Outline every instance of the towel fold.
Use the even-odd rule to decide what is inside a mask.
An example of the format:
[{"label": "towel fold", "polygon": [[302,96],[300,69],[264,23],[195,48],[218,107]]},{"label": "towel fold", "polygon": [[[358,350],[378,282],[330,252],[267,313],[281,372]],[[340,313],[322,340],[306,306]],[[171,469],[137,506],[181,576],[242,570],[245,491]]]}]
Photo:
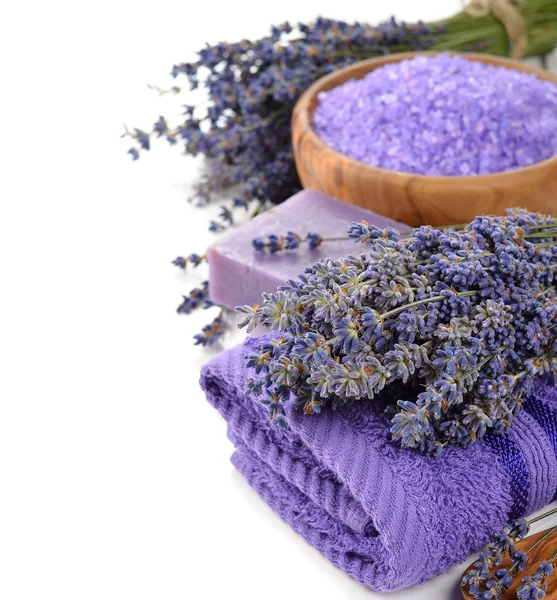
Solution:
[{"label": "towel fold", "polygon": [[552,501],[557,489],[557,389],[543,382],[538,384],[509,433],[501,436],[491,435],[467,449],[451,448],[435,459],[398,446],[390,441],[388,425],[373,410],[372,403],[362,402],[312,416],[302,415],[289,404],[287,408],[288,431],[271,426],[264,407],[244,395],[244,383],[251,373],[245,368],[244,355],[260,343],[254,338],[248,338],[245,343],[218,356],[202,368],[201,383],[209,401],[227,421],[229,438],[237,448],[231,460],[262,498],[303,537],[344,571],[365,585],[377,591],[392,591],[423,582],[463,560],[483,545],[494,532],[501,530],[508,520],[531,513]]}]

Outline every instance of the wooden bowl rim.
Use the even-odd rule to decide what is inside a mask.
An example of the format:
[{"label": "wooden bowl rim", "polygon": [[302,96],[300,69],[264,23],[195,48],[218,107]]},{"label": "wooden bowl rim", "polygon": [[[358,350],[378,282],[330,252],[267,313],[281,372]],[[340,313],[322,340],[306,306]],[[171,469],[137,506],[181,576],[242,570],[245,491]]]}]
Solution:
[{"label": "wooden bowl rim", "polygon": [[531,174],[536,170],[544,171],[551,166],[557,169],[557,155],[528,166],[501,172],[483,175],[450,176],[417,174],[391,170],[367,164],[340,153],[325,143],[313,128],[312,117],[317,101],[316,96],[321,92],[338,86],[333,84],[341,77],[345,83],[349,78],[344,76],[367,66],[360,78],[372,70],[386,64],[423,56],[434,56],[445,54],[467,58],[471,60],[533,74],[542,80],[551,81],[557,85],[557,76],[547,71],[516,60],[494,55],[467,52],[445,51],[421,51],[394,54],[362,60],[335,71],[315,81],[299,98],[294,108],[292,121],[297,123],[306,136],[318,149],[322,153],[328,154],[331,159],[347,161],[355,165],[366,174],[372,175],[378,173],[403,182],[418,179],[427,183],[441,180],[445,181],[489,183],[495,184],[503,178],[508,182],[509,177],[520,177],[524,174]]}]

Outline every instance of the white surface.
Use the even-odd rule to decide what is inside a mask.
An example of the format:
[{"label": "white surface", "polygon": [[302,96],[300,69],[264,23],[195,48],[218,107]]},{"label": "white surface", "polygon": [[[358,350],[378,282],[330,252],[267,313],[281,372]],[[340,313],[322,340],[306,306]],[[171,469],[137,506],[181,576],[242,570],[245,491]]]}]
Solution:
[{"label": "white surface", "polygon": [[[147,90],[145,83],[168,85],[171,64],[189,59],[204,42],[264,35],[272,22],[308,20],[318,15],[374,22],[394,14],[409,21],[442,17],[458,10],[459,0],[422,2],[395,0],[385,3],[282,0],[278,2],[142,2],[101,0],[96,2],[10,2],[2,10],[0,233],[0,599],[192,599],[375,598],[379,597],[341,573],[278,519],[233,469],[228,460],[232,450],[221,418],[205,401],[197,383],[199,367],[211,354],[192,348],[191,337],[211,315],[178,318],[173,312],[181,297],[202,274],[190,279],[168,263],[177,255],[202,250],[214,239],[205,229],[210,210],[197,212],[185,202],[199,164],[162,143],[134,164],[125,153],[128,145],[119,139],[122,123],[147,127],[161,114],[179,114],[180,106]],[[457,598],[454,586],[461,567],[423,587],[393,595],[395,599]],[[231,334],[224,345],[235,343]]]}]

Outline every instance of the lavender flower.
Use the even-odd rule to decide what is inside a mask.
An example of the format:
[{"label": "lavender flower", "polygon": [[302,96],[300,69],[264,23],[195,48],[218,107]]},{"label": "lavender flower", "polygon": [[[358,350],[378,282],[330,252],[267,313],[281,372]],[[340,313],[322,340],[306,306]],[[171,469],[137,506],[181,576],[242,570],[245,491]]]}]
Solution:
[{"label": "lavender flower", "polygon": [[[189,314],[199,308],[208,309],[218,305],[214,303],[209,297],[209,281],[204,281],[201,287],[192,289],[188,295],[183,297],[183,301],[177,308],[177,314]],[[226,323],[224,319],[224,308],[221,307],[221,311],[215,319],[203,327],[202,331],[194,336],[194,345],[210,346],[218,339],[222,336],[226,328]]]},{"label": "lavender flower", "polygon": [[512,521],[509,526],[509,534],[513,539],[517,541],[522,539],[528,535],[529,529],[529,524],[526,520],[522,519],[517,519],[519,520]]},{"label": "lavender flower", "polygon": [[382,229],[370,224],[365,221],[354,222],[350,225],[347,233],[348,237],[353,239],[356,241],[364,243],[371,243],[372,240],[381,239],[389,240],[390,239],[396,241],[399,239],[399,232],[392,228]]},{"label": "lavender flower", "polygon": [[193,253],[188,256],[184,257],[180,256],[173,260],[172,264],[182,269],[186,270],[188,264],[192,265],[195,268],[208,259],[206,255],[200,255]]},{"label": "lavender flower", "polygon": [[247,333],[251,332],[254,328],[261,314],[261,310],[259,304],[254,304],[253,306],[245,305],[246,306],[237,307],[236,310],[240,313],[244,314],[245,316],[244,320],[239,324],[240,328],[247,327]]},{"label": "lavender flower", "polygon": [[318,247],[323,241],[323,239],[320,235],[320,234],[313,232],[311,232],[307,234],[306,239],[308,243],[310,249],[314,249]]},{"label": "lavender flower", "polygon": [[540,588],[534,581],[526,583],[517,590],[517,600],[537,600],[545,597],[546,595],[545,590]]},{"label": "lavender flower", "polygon": [[553,560],[541,562],[534,575],[529,576],[522,579],[523,585],[517,589],[517,600],[535,600],[546,597],[546,593],[547,585],[546,580],[553,572],[554,568],[553,561],[556,557],[552,557]]},{"label": "lavender flower", "polygon": [[464,575],[461,581],[461,585],[464,587],[468,587],[470,593],[475,597],[479,594],[483,584],[487,581],[489,574],[488,570],[480,568],[481,569],[473,569]]},{"label": "lavender flower", "polygon": [[527,565],[528,559],[527,555],[520,551],[516,551],[513,553],[511,553],[511,561],[516,570],[520,571],[524,571]]},{"label": "lavender flower", "polygon": [[223,314],[222,312],[212,321],[203,327],[201,333],[194,335],[194,345],[210,346],[216,342],[224,333],[226,328],[226,324],[223,318]]},{"label": "lavender flower", "polygon": [[[553,527],[547,533],[524,552],[515,550],[514,543],[527,535],[530,525],[555,513],[557,509],[553,509],[528,521],[522,519],[510,522],[504,530],[493,535],[486,551],[480,553],[480,560],[473,564],[473,568],[461,580],[462,587],[468,587],[470,593],[475,600],[498,599],[511,587],[514,577],[527,566],[528,554],[542,542],[557,532],[557,527]],[[557,556],[557,552],[547,561],[543,561],[539,566],[535,574],[521,579],[523,585],[517,589],[517,598],[527,600],[545,597],[546,579],[553,571],[553,564]],[[500,565],[506,552],[510,557],[511,567],[498,569],[490,576],[490,571]]]},{"label": "lavender flower", "polygon": [[[507,217],[479,217],[462,230],[437,231],[423,226],[403,238],[392,228],[382,230],[364,223],[350,225],[349,236],[368,244],[368,255],[318,261],[274,294],[264,294],[261,305],[238,307],[245,317],[241,325],[251,328],[260,323],[279,333],[281,342],[261,352],[247,364],[256,369],[261,388],[284,403],[294,391],[296,405],[311,415],[327,405],[335,406],[369,399],[391,422],[391,437],[403,446],[436,455],[451,445],[467,447],[490,431],[503,432],[509,428],[521,407],[521,397],[530,390],[535,376],[557,372],[557,330],[551,325],[557,321],[557,295],[554,284],[557,274],[557,255],[552,218],[513,210]],[[292,234],[284,238],[275,236],[257,243],[271,250],[299,244],[301,239]],[[501,542],[502,550],[511,548]]]},{"label": "lavender flower", "polygon": [[200,307],[208,308],[214,305],[209,298],[209,281],[204,281],[201,288],[195,288],[190,291],[189,295],[183,297],[183,301],[177,308],[177,313],[182,314],[189,314],[194,310]]},{"label": "lavender flower", "polygon": [[194,200],[202,205],[224,190],[240,186],[240,191],[229,207],[223,207],[220,220],[211,222],[211,229],[217,231],[234,223],[233,210],[245,210],[249,204],[257,204],[257,211],[266,203],[277,204],[301,189],[293,158],[290,127],[292,108],[302,92],[318,78],[364,57],[378,56],[393,50],[426,48],[431,44],[432,27],[421,23],[413,25],[399,24],[392,20],[377,27],[318,18],[314,23],[292,25],[286,23],[273,27],[269,35],[258,40],[208,45],[199,52],[197,61],[178,64],[172,68],[172,76],[185,81],[185,85],[172,85],[171,94],[203,87],[208,92],[208,103],[198,106],[185,105],[182,119],[175,124],[160,116],[149,133],[138,129],[126,130],[124,134],[136,143],[129,153],[135,161],[142,151],[149,150],[152,137],[165,138],[171,145],[182,144],[189,155],[206,157],[207,175],[198,183]]},{"label": "lavender flower", "polygon": [[506,591],[512,584],[512,574],[506,569],[500,569],[494,573],[494,577],[498,584],[501,591]]},{"label": "lavender flower", "polygon": [[300,247],[301,243],[308,243],[309,249],[316,249],[325,239],[321,237],[319,233],[310,232],[304,237],[290,230],[285,236],[273,234],[268,235],[266,238],[262,237],[255,238],[252,242],[254,249],[258,251],[262,251],[266,250],[272,254],[284,250],[294,250]]}]

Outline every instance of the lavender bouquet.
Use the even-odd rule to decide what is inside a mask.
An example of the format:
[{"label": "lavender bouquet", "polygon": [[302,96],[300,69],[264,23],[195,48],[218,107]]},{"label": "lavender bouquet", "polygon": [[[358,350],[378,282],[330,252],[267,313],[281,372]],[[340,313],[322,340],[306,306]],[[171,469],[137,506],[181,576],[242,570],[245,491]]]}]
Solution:
[{"label": "lavender bouquet", "polygon": [[[234,223],[235,211],[251,209],[255,215],[269,204],[281,202],[302,188],[294,166],[290,136],[290,120],[293,107],[301,93],[318,78],[361,59],[392,53],[424,49],[486,52],[507,55],[511,44],[504,24],[490,13],[476,18],[463,11],[449,19],[435,23],[404,24],[394,20],[375,26],[363,23],[350,23],[322,18],[312,23],[282,24],[272,28],[270,34],[260,39],[210,45],[199,51],[197,60],[174,65],[171,74],[178,82],[168,89],[155,88],[161,93],[177,93],[184,105],[183,115],[176,123],[161,115],[150,130],[126,128],[124,135],[135,142],[129,152],[133,159],[139,158],[141,152],[150,149],[155,138],[164,138],[172,145],[181,145],[188,155],[203,155],[206,159],[207,172],[197,184],[194,201],[203,205],[224,191],[238,192],[230,205],[223,206],[219,221],[210,221],[210,230],[218,231]],[[557,0],[529,0],[511,11],[520,11],[518,19],[523,21],[529,39],[523,50],[526,56],[544,56],[557,46]],[[192,105],[189,91],[200,88],[206,92],[208,100],[200,105]]]},{"label": "lavender bouquet", "polygon": [[353,223],[347,235],[370,245],[369,254],[334,261],[325,259],[307,268],[301,276],[272,294],[264,294],[262,305],[238,307],[249,330],[260,323],[279,333],[246,358],[256,375],[247,382],[246,393],[261,398],[274,424],[286,426],[284,405],[293,391],[297,406],[308,414],[319,413],[323,405],[337,405],[368,400],[390,421],[392,437],[403,446],[435,454],[452,445],[466,447],[489,431],[502,432],[509,428],[536,376],[557,373],[557,292],[554,284],[557,272],[557,221],[550,217],[517,210],[505,217],[479,217],[459,231],[419,227],[406,238],[391,228],[381,230],[364,223]]}]

